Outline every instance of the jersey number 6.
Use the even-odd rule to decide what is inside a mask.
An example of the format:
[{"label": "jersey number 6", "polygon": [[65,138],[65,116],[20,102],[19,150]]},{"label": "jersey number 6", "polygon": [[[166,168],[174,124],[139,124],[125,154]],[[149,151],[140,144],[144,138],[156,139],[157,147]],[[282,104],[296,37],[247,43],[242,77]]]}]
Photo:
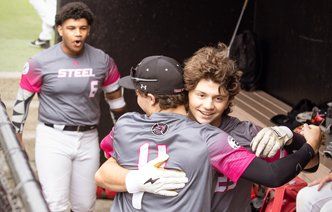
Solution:
[{"label": "jersey number 6", "polygon": [[92,82],[91,80],[90,87],[90,92],[89,97],[92,98],[94,97],[98,90],[98,82],[97,80],[93,80]]}]

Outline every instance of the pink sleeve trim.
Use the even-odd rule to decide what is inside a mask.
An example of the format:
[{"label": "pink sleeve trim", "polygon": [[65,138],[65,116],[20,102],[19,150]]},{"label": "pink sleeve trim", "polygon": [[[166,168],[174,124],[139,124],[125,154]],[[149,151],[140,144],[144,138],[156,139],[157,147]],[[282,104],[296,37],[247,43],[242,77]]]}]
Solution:
[{"label": "pink sleeve trim", "polygon": [[243,147],[239,147],[239,148],[234,150],[227,153],[227,155],[222,156],[219,160],[215,160],[213,164],[214,168],[215,168],[220,172],[226,176],[232,181],[236,183],[246,169],[256,156],[252,153],[247,150]]},{"label": "pink sleeve trim", "polygon": [[114,152],[113,142],[114,128],[112,128],[111,132],[104,138],[103,139],[100,144],[100,147],[104,152],[106,158],[110,158]]},{"label": "pink sleeve trim", "polygon": [[39,93],[41,88],[41,83],[39,84],[40,83],[33,85],[31,85],[29,81],[27,76],[26,75],[22,75],[22,77],[19,85],[20,85],[21,88],[29,91],[33,93]]},{"label": "pink sleeve trim", "polygon": [[120,74],[118,70],[116,65],[114,63],[110,68],[107,76],[102,85],[102,87],[106,87],[115,83],[120,79]]},{"label": "pink sleeve trim", "polygon": [[22,75],[20,82],[20,87],[31,92],[36,93],[40,92],[42,84],[42,78],[41,74],[40,69],[37,64],[37,63],[31,60],[30,61],[26,63],[24,72]]}]

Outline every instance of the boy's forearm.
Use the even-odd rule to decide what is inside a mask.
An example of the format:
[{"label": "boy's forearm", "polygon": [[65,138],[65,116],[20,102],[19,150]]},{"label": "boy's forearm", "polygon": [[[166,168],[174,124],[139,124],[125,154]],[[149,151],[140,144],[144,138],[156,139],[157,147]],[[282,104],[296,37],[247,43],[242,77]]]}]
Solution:
[{"label": "boy's forearm", "polygon": [[[295,151],[301,148],[306,142],[305,138],[301,135],[297,133],[294,133],[293,142],[289,145],[285,145],[285,150],[290,154],[292,154],[295,149]],[[306,166],[304,169],[304,171],[306,171],[313,172],[317,170],[319,163],[319,154],[315,154],[317,155],[312,159],[310,161]],[[312,171],[310,170],[313,169]]]},{"label": "boy's forearm", "polygon": [[125,183],[126,176],[129,171],[129,170],[124,168],[119,165],[118,164],[115,159],[111,157],[99,168],[95,175],[96,184],[101,187],[114,191],[119,192],[123,192],[127,191]]},{"label": "boy's forearm", "polygon": [[269,163],[258,158],[255,158],[246,169],[241,177],[248,180],[265,186],[272,187],[278,187],[284,184],[299,174],[312,158],[314,158],[315,153],[313,148],[308,144],[304,144],[298,151],[285,157],[270,163]]},{"label": "boy's forearm", "polygon": [[313,172],[317,171],[320,162],[319,153],[317,153],[315,157],[312,159],[310,161],[306,166],[303,171],[309,172]]}]

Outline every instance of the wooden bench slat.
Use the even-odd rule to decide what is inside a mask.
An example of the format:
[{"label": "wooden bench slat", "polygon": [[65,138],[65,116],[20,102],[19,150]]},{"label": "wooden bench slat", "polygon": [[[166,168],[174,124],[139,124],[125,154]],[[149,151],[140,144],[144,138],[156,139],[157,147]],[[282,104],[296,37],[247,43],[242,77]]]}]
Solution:
[{"label": "wooden bench slat", "polygon": [[[233,115],[241,120],[248,120],[263,127],[268,126],[272,126],[276,125],[269,120],[275,115],[280,114],[286,114],[293,109],[288,105],[263,91],[256,91],[252,92],[242,91],[234,98],[234,107],[235,109],[232,114]],[[320,164],[319,169],[314,173],[310,173],[302,172],[298,175],[306,181],[309,182],[324,176],[329,173],[329,171],[332,167],[332,160],[323,156],[323,150],[325,149],[325,145],[320,148]]]}]

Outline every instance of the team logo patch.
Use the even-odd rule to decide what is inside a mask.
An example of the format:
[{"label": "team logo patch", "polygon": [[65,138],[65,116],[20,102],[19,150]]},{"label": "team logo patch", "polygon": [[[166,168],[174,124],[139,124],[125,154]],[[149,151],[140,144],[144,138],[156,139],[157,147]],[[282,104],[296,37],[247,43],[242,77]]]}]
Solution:
[{"label": "team logo patch", "polygon": [[155,135],[163,135],[167,132],[168,128],[168,126],[166,124],[162,123],[157,123],[153,125],[151,129],[152,133]]},{"label": "team logo patch", "polygon": [[29,70],[29,63],[28,62],[24,64],[26,65],[24,65],[22,74],[27,74]]},{"label": "team logo patch", "polygon": [[228,144],[234,149],[236,149],[240,147],[241,146],[237,143],[239,142],[236,142],[234,138],[230,136],[228,136],[227,141],[228,139]]}]

